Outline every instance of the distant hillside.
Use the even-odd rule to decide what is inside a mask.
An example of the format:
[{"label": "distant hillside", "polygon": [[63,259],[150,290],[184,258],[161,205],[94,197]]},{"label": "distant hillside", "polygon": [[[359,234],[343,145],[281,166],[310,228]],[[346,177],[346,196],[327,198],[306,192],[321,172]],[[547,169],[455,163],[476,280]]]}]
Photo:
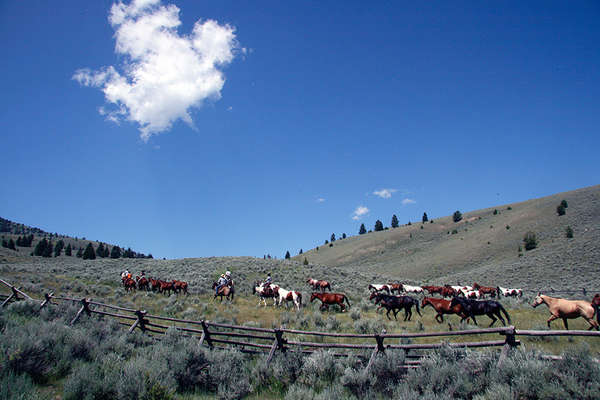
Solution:
[{"label": "distant hillside", "polygon": [[[335,241],[332,247],[324,245],[292,258],[297,261],[307,260],[311,263],[346,268],[372,275],[373,279],[381,279],[382,274],[392,279],[417,281],[446,282],[461,280],[466,283],[476,280],[509,284],[517,280],[528,287],[540,287],[544,284],[563,285],[575,275],[582,281],[598,273],[600,261],[600,185],[536,199],[467,212],[463,209],[463,219],[456,224],[450,216],[436,219],[431,223],[418,223],[378,232],[374,232]],[[537,235],[538,247],[526,252],[523,247],[523,237],[529,230]],[[556,208],[565,199],[568,205],[565,215],[559,216]],[[575,234],[572,239],[566,238],[565,231],[569,225]]]},{"label": "distant hillside", "polygon": [[[64,250],[70,245],[72,249],[72,257],[76,257],[77,253],[79,249],[84,250],[90,242],[95,250],[101,243],[104,248],[108,248],[108,257],[110,257],[110,252],[116,245],[102,242],[86,240],[86,238],[82,238],[72,237],[55,233],[49,233],[41,229],[14,222],[0,217],[0,241],[4,244],[0,248],[0,261],[8,262],[24,258],[32,257],[32,254],[40,241],[47,240],[54,248],[60,240],[65,245],[59,257],[70,257],[65,254]],[[132,258],[143,258],[152,257],[141,253],[138,253],[129,248],[127,249],[120,247],[121,251],[121,257]],[[31,236],[34,236],[30,246],[19,245],[19,239]],[[11,239],[15,244],[15,249],[13,250],[5,246]],[[54,252],[51,256],[54,257]]]}]

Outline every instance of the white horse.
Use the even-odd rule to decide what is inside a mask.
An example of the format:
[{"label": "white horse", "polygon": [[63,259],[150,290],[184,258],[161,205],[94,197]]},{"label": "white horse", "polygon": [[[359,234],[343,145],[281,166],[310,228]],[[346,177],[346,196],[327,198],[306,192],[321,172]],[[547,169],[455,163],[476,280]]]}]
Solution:
[{"label": "white horse", "polygon": [[370,284],[368,287],[369,290],[372,290],[378,292],[382,291],[386,291],[389,295],[390,293],[390,285],[384,284]]},{"label": "white horse", "polygon": [[403,284],[402,285],[404,292],[411,293],[419,293],[423,294],[424,293],[424,289],[422,287],[418,286],[414,286]]},{"label": "white horse", "polygon": [[266,298],[273,298],[273,306],[275,306],[277,302],[277,297],[274,292],[275,285],[271,284],[265,286],[263,281],[259,286],[254,286],[253,293],[256,293],[259,297],[259,301],[258,305],[260,306],[261,302],[263,302],[265,307],[267,307]]},{"label": "white horse", "polygon": [[505,288],[497,286],[498,296],[502,295],[506,297],[512,296],[513,297],[521,297],[522,295],[522,291],[521,289],[511,288]]},{"label": "white horse", "polygon": [[280,306],[283,301],[286,300],[286,309],[287,307],[288,301],[293,301],[293,302],[298,311],[302,303],[302,296],[300,292],[294,291],[290,291],[277,286],[276,285],[274,291],[278,297],[278,305]]},{"label": "white horse", "polygon": [[470,299],[480,299],[482,296],[481,292],[478,290],[461,290],[462,295],[463,294],[465,298]]}]

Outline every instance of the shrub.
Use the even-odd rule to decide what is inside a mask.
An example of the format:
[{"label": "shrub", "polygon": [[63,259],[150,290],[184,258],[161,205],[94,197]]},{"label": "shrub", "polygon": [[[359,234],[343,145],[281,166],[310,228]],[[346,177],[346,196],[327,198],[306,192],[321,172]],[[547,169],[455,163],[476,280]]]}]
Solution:
[{"label": "shrub", "polygon": [[459,232],[455,229],[453,229],[451,233],[453,234],[457,234]]},{"label": "shrub", "polygon": [[360,319],[361,317],[360,311],[358,309],[354,309],[350,312],[350,316],[353,321],[356,321]]},{"label": "shrub", "polygon": [[531,231],[528,231],[525,235],[523,239],[524,245],[524,247],[526,251],[534,249],[537,247],[537,238],[535,233]]},{"label": "shrub", "polygon": [[557,208],[556,210],[558,215],[560,216],[565,215],[566,211],[566,209],[561,203]]},{"label": "shrub", "polygon": [[566,209],[567,207],[568,209],[568,204],[566,200],[563,199],[560,204],[562,206]]},{"label": "shrub", "polygon": [[454,212],[453,216],[453,220],[455,223],[460,221],[461,219],[462,221],[462,213],[458,210]]},{"label": "shrub", "polygon": [[574,235],[573,229],[569,226],[568,225],[565,232],[566,238],[573,238],[573,233]]},{"label": "shrub", "polygon": [[498,214],[498,210],[496,208],[493,212],[493,215],[497,215]]}]

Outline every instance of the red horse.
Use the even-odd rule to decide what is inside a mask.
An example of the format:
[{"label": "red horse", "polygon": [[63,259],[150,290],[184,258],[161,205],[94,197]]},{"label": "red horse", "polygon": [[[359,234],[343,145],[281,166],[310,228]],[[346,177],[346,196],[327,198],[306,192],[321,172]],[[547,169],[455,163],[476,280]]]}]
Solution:
[{"label": "red horse", "polygon": [[425,290],[427,290],[429,294],[433,294],[438,293],[441,295],[443,294],[444,287],[442,286],[438,286],[427,285],[423,286],[420,286]]},{"label": "red horse", "polygon": [[437,314],[435,318],[438,323],[443,323],[443,314],[458,314],[463,320],[466,316],[461,304],[458,304],[454,306],[451,306],[451,300],[448,300],[431,297],[426,297],[422,300],[421,307],[424,309],[427,305],[431,305],[435,310]]},{"label": "red horse", "polygon": [[329,289],[330,292],[331,290],[331,286],[329,282],[324,280],[316,280],[308,277],[307,282],[314,290],[321,290],[323,293],[325,289]]},{"label": "red horse", "polygon": [[495,297],[497,293],[497,288],[492,287],[488,287],[482,286],[477,283],[474,283],[473,285],[473,289],[476,290],[480,290],[478,291],[482,294],[488,294],[492,297]]},{"label": "red horse", "polygon": [[189,294],[187,288],[188,290],[188,283],[184,281],[173,280],[173,288],[174,290],[178,295],[181,291],[182,292],[187,295]]},{"label": "red horse", "polygon": [[349,309],[350,305],[349,301],[346,295],[342,293],[312,293],[310,301],[312,303],[315,298],[321,300],[322,304],[319,309],[322,311],[325,309],[328,311],[329,305],[336,304],[340,306],[343,313],[346,309],[346,307],[344,304],[344,300],[348,305]]}]

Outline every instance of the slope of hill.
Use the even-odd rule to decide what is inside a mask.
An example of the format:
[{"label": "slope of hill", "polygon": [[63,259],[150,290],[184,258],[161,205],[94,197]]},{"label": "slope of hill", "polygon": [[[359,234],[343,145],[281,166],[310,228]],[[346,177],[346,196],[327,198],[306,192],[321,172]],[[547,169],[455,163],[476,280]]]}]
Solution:
[{"label": "slope of hill", "polygon": [[[437,219],[432,223],[419,223],[378,232],[373,232],[336,241],[332,247],[323,246],[293,258],[299,262],[306,257],[310,263],[340,267],[363,272],[378,280],[383,275],[392,279],[422,282],[470,282],[477,280],[508,286],[514,282],[533,288],[540,288],[549,284],[560,286],[577,277],[583,282],[597,273],[600,262],[600,185],[536,199],[464,213],[461,221],[454,223],[451,216]],[[537,236],[538,246],[534,250],[518,252],[523,246],[524,233],[532,230]],[[557,215],[557,207],[563,199],[569,204],[564,216]],[[573,239],[566,238],[565,231],[568,225],[574,230]]]}]

